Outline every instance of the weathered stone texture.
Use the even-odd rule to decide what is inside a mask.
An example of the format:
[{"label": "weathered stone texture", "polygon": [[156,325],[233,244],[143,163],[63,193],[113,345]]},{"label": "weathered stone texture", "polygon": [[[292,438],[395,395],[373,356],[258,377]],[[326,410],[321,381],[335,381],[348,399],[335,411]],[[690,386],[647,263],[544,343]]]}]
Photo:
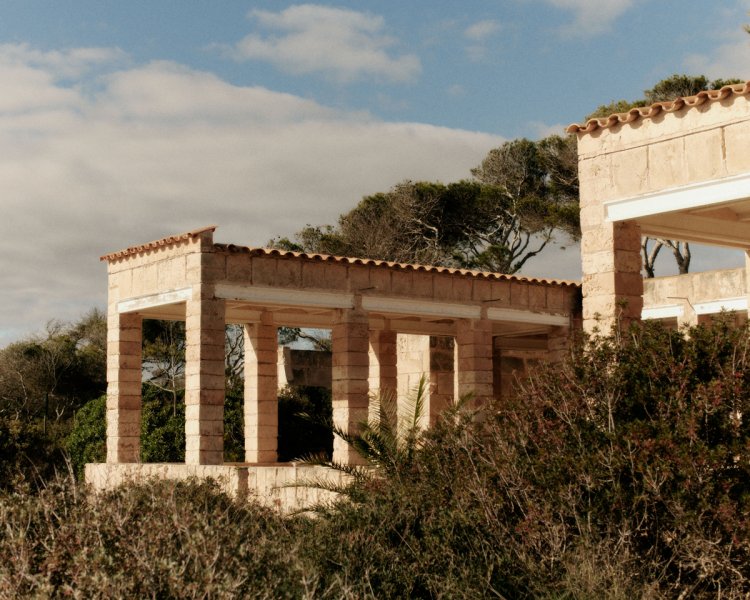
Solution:
[{"label": "weathered stone texture", "polygon": [[456,339],[457,355],[458,397],[471,395],[475,405],[479,406],[490,402],[493,397],[493,368],[492,359],[493,355],[492,332],[491,322],[487,320],[470,320],[466,319],[458,321]]},{"label": "weathered stone texture", "polygon": [[[212,286],[196,285],[193,290],[193,295],[186,305],[186,374],[185,379],[186,427],[186,448],[185,463],[190,464],[221,464],[223,460],[223,408],[225,396],[224,360],[225,356],[224,332],[225,328],[224,312],[225,308],[224,301],[213,298]],[[194,423],[197,419],[199,425],[196,430]],[[200,433],[208,430],[215,433]],[[191,433],[187,434],[189,424]]]},{"label": "weathered stone texture", "polygon": [[244,326],[245,368],[244,418],[245,424],[245,461],[252,463],[276,462],[278,441],[278,407],[277,392],[278,386],[277,363],[277,331],[271,313],[263,312],[259,323]]},{"label": "weathered stone texture", "polygon": [[[337,311],[332,331],[333,370],[332,377],[333,384],[332,395],[334,424],[345,431],[356,432],[360,423],[368,418],[369,336],[367,315],[363,311],[342,309]],[[334,439],[333,460],[345,464],[357,464],[362,462],[361,457],[344,441],[337,437]]]},{"label": "weathered stone texture", "polygon": [[141,388],[141,353],[142,319],[138,314],[120,314],[116,312],[116,306],[111,304],[108,316],[108,353],[107,376],[108,385],[107,400],[107,463],[128,463],[140,461]]}]

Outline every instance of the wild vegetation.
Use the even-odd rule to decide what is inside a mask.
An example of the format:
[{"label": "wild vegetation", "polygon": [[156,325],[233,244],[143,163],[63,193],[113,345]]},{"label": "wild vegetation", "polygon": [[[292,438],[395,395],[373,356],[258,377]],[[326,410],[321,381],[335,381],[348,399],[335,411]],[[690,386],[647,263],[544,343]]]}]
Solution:
[{"label": "wild vegetation", "polygon": [[750,353],[748,331],[721,322],[679,333],[648,324],[578,344],[564,364],[537,369],[511,399],[474,413],[459,405],[425,435],[407,435],[393,445],[394,429],[372,426],[362,452],[386,467],[356,479],[338,503],[320,508],[315,518],[300,515],[284,518],[250,503],[236,504],[209,483],[155,483],[126,487],[94,498],[73,481],[53,481],[36,493],[5,491],[0,496],[0,596],[343,598],[391,597],[446,598],[744,598],[750,591]]}]

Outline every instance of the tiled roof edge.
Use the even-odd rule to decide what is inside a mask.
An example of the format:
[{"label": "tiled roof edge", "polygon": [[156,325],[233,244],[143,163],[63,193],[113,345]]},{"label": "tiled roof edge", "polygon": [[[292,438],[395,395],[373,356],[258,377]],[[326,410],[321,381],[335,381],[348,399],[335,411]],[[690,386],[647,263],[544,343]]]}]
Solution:
[{"label": "tiled roof edge", "polygon": [[428,272],[433,273],[446,273],[493,280],[503,280],[564,286],[580,287],[580,283],[575,281],[537,278],[474,270],[456,268],[393,262],[373,259],[338,256],[323,254],[310,254],[302,252],[265,248],[239,246],[231,244],[214,244],[214,247],[221,251],[232,253],[244,253],[253,256],[266,256],[284,258],[297,258],[322,262],[330,262],[379,267],[395,268],[399,270]]},{"label": "tiled roof edge", "polygon": [[589,120],[584,124],[572,124],[566,128],[566,133],[591,133],[599,129],[607,129],[622,124],[631,123],[644,118],[652,118],[662,112],[672,113],[685,108],[696,107],[705,103],[723,100],[732,96],[741,96],[750,94],[750,81],[743,84],[726,85],[717,90],[702,91],[693,96],[679,97],[672,101],[658,102],[649,106],[635,108],[623,113],[617,113],[604,118],[594,118]]},{"label": "tiled roof edge", "polygon": [[196,237],[203,233],[215,231],[217,225],[211,225],[180,234],[170,236],[140,245],[127,248],[123,250],[107,254],[100,257],[100,261],[110,261],[124,258],[129,256],[156,249],[161,247],[170,246]]}]

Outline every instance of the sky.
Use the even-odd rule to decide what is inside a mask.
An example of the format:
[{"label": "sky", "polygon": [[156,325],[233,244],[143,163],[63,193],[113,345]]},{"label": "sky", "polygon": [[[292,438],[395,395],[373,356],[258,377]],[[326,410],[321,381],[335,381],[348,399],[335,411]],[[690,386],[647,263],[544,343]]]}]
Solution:
[{"label": "sky", "polygon": [[[0,15],[0,346],[42,330],[50,319],[68,321],[106,303],[106,268],[99,255],[214,223],[216,241],[257,247],[278,235],[291,235],[307,224],[332,223],[366,195],[384,191],[405,179],[449,182],[467,178],[489,150],[515,137],[535,139],[557,132],[610,100],[641,98],[643,90],[675,72],[750,79],[750,38],[741,28],[749,20],[750,0],[394,0],[337,2],[133,0],[3,0]],[[563,240],[525,268],[524,274],[561,278],[580,277],[578,246]],[[695,249],[694,268],[740,264],[739,257]]]}]

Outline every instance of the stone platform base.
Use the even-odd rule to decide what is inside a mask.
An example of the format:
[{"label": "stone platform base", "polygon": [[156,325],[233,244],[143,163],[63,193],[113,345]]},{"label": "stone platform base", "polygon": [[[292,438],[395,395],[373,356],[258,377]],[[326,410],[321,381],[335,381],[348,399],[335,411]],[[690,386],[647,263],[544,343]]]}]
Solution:
[{"label": "stone platform base", "polygon": [[326,467],[285,463],[262,465],[255,464],[229,463],[221,465],[189,465],[178,463],[157,463],[153,464],[133,463],[112,464],[108,463],[92,463],[85,466],[85,480],[96,491],[112,489],[124,483],[160,479],[184,480],[194,478],[215,480],[225,492],[235,498],[255,500],[266,506],[273,507],[284,513],[306,509],[318,503],[335,500],[335,493],[305,485],[294,485],[318,481],[341,483],[346,476],[342,473]]}]

